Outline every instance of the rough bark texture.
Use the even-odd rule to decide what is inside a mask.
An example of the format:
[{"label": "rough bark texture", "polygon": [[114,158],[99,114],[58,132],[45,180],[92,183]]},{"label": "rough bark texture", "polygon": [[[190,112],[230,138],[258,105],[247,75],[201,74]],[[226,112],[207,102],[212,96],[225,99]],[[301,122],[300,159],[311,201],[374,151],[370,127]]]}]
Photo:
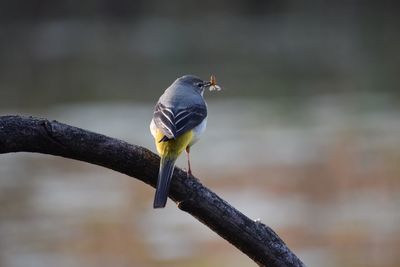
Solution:
[{"label": "rough bark texture", "polygon": [[[159,157],[147,149],[139,146],[129,144],[123,141],[57,122],[38,118],[18,116],[1,116],[0,121],[0,154],[14,152],[35,152],[65,157],[99,165],[136,178],[154,187],[157,179],[159,161]],[[185,172],[176,167],[169,194],[169,197],[178,204],[180,209],[192,215],[254,260],[258,265],[272,267],[295,266],[306,266],[289,249],[274,231],[263,223],[251,220],[204,186],[194,177],[188,178]]]}]

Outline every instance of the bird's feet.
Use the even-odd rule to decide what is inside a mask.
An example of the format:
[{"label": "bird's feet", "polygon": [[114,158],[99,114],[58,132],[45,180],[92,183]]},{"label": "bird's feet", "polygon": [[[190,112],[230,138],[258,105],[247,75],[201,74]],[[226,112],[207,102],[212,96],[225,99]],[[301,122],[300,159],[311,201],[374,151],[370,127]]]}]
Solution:
[{"label": "bird's feet", "polygon": [[189,177],[193,176],[192,171],[191,173],[191,169],[189,169],[183,168],[182,170],[186,172],[187,177]]}]

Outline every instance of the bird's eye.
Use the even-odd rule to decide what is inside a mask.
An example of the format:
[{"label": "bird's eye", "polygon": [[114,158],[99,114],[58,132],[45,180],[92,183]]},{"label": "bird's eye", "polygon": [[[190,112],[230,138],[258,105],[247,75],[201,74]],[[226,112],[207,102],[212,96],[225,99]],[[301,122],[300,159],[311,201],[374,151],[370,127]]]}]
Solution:
[{"label": "bird's eye", "polygon": [[200,88],[203,87],[203,83],[200,82],[195,85]]}]

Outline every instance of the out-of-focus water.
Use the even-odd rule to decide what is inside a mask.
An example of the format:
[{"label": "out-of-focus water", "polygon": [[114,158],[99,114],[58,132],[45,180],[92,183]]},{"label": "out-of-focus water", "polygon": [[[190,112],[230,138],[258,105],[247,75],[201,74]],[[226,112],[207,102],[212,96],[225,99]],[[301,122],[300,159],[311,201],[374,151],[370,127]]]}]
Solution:
[{"label": "out-of-focus water", "polygon": [[[272,100],[236,99],[209,102],[208,130],[192,151],[193,171],[206,185],[251,218],[258,219],[273,228],[308,266],[397,266],[400,262],[398,251],[400,247],[400,164],[400,110],[388,95],[319,95],[300,102],[284,103]],[[136,180],[103,168],[66,159],[43,155],[21,153],[0,155],[0,266],[30,266],[254,266],[253,262],[195,219],[177,209],[170,201],[165,210],[152,210],[152,201],[154,190]],[[152,115],[153,104],[103,102],[62,105],[34,112],[38,115],[101,133],[154,149],[154,143],[147,127]],[[186,167],[183,155],[177,166]]]}]

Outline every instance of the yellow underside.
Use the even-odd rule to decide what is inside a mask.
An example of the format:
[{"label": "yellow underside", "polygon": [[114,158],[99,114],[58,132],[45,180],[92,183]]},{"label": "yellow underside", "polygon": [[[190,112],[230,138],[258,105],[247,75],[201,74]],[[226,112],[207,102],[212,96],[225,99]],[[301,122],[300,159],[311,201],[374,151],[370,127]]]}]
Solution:
[{"label": "yellow underside", "polygon": [[191,142],[193,137],[193,132],[192,130],[187,132],[180,136],[176,139],[172,139],[168,141],[162,142],[158,142],[163,138],[164,134],[162,132],[157,129],[156,131],[155,142],[157,150],[161,157],[172,158],[177,158],[183,151]]}]

